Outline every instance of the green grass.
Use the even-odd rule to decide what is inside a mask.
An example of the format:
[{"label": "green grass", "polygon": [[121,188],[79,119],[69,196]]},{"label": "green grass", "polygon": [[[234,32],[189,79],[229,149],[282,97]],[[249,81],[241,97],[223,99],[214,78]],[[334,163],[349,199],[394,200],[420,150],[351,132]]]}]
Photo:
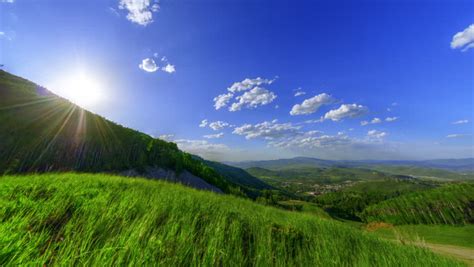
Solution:
[{"label": "green grass", "polygon": [[316,204],[304,201],[298,200],[288,200],[284,201],[279,201],[277,204],[285,209],[290,210],[296,211],[303,212],[315,215],[319,217],[326,218],[330,218],[330,215],[326,213],[323,209],[316,205]]},{"label": "green grass", "polygon": [[463,264],[434,254],[428,250],[392,243],[334,221],[322,219],[308,214],[284,211],[256,204],[248,200],[196,190],[165,182],[100,175],[82,174],[49,174],[41,175],[0,177],[0,265],[71,265],[93,266],[130,265],[134,266],[155,265],[178,266],[334,266],[463,266]]},{"label": "green grass", "polygon": [[450,184],[434,189],[411,193],[387,200],[367,207],[359,216],[366,222],[385,222],[397,225],[404,224],[465,224],[474,222],[474,212],[473,208],[474,198],[474,183],[461,183],[457,184]]},{"label": "green grass", "polygon": [[405,194],[429,189],[434,187],[434,185],[429,183],[412,180],[395,179],[390,179],[361,181],[354,184],[339,191],[320,195],[314,198],[313,201],[323,208],[334,217],[340,219],[361,220],[360,213],[369,206],[391,198],[397,197]]},{"label": "green grass", "polygon": [[374,231],[377,234],[385,238],[394,239],[400,239],[414,241],[422,240],[431,243],[452,245],[471,248],[474,248],[474,225],[457,226],[443,225],[402,225],[393,227],[381,228]]}]

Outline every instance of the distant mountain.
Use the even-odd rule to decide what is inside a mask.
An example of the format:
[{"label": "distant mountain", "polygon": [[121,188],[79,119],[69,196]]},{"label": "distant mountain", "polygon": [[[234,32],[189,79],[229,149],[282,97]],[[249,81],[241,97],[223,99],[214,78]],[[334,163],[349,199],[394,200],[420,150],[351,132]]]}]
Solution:
[{"label": "distant mountain", "polygon": [[62,171],[96,172],[110,172],[134,176],[138,175],[153,178],[163,178],[191,185],[204,189],[213,188],[214,191],[222,191],[226,193],[234,193],[255,191],[271,187],[246,172],[237,168],[197,159],[193,155],[180,151],[176,144],[153,138],[143,133],[124,127],[79,107],[70,102],[31,82],[0,70],[0,174],[11,173]]},{"label": "distant mountain", "polygon": [[285,168],[296,167],[328,167],[332,166],[337,165],[337,161],[325,160],[313,158],[305,157],[294,157],[296,158],[284,159],[269,160],[253,161],[231,162],[226,162],[227,164],[238,167],[246,169],[254,167],[262,168],[272,170],[276,170]]},{"label": "distant mountain", "polygon": [[370,160],[366,161],[352,162],[357,164],[361,163],[372,164],[391,165],[396,166],[412,166],[428,168],[433,168],[446,170],[460,172],[474,172],[474,158],[465,158],[461,159],[436,159],[432,160],[412,161],[387,161],[381,160],[383,161],[374,160],[370,161]]},{"label": "distant mountain", "polygon": [[[436,173],[436,170],[451,172],[461,173],[470,175],[474,173],[474,158],[456,159],[442,159],[432,160],[414,161],[406,160],[402,161],[392,160],[361,160],[357,161],[345,160],[327,160],[305,157],[294,157],[296,158],[271,160],[257,161],[229,162],[227,163],[230,165],[246,169],[255,167],[268,169],[271,170],[276,170],[296,168],[305,168],[309,167],[316,168],[341,167],[358,167],[379,169],[383,167],[391,168],[396,167],[404,167],[398,170],[404,169],[414,172],[419,172],[422,168],[427,174],[432,173]],[[426,172],[426,169],[434,169],[430,172]],[[396,173],[398,174],[404,175],[409,173],[402,172],[404,173]]]}]

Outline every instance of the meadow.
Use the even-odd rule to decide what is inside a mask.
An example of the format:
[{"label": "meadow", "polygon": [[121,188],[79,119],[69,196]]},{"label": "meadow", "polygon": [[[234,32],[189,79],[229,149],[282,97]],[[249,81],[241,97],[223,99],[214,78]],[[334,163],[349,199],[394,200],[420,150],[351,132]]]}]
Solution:
[{"label": "meadow", "polygon": [[37,175],[0,177],[0,265],[78,265],[82,266],[143,265],[192,266],[200,265],[241,266],[453,266],[464,266],[463,263],[437,255],[427,250],[409,245],[401,245],[383,240],[338,222],[313,215],[280,210],[237,197],[201,191],[166,182],[133,178],[125,178],[102,174],[80,174],[64,173]]},{"label": "meadow", "polygon": [[381,221],[397,225],[400,224],[438,224],[461,225],[472,223],[474,222],[474,213],[472,207],[472,203],[474,203],[474,183],[460,183],[458,184],[448,184],[435,189],[411,193],[375,204],[368,207],[359,215],[364,221],[369,222]]}]

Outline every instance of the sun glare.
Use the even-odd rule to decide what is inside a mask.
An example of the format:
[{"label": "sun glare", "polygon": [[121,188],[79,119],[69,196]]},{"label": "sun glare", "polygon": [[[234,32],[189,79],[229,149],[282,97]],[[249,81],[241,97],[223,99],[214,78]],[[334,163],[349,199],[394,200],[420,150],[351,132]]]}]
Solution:
[{"label": "sun glare", "polygon": [[99,81],[94,77],[85,73],[78,73],[66,76],[58,81],[54,83],[50,86],[52,91],[57,94],[61,96],[82,107],[89,108],[93,107],[100,103],[104,99],[103,93],[103,89]]}]

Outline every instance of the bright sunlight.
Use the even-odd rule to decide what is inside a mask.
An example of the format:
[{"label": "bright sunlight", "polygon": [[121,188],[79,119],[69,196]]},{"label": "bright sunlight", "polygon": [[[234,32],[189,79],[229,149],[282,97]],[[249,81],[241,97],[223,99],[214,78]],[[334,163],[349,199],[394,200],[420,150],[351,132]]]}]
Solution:
[{"label": "bright sunlight", "polygon": [[55,93],[61,96],[82,107],[90,108],[95,106],[103,100],[103,87],[99,80],[87,73],[83,72],[77,72],[72,74],[65,76],[48,87]]}]

